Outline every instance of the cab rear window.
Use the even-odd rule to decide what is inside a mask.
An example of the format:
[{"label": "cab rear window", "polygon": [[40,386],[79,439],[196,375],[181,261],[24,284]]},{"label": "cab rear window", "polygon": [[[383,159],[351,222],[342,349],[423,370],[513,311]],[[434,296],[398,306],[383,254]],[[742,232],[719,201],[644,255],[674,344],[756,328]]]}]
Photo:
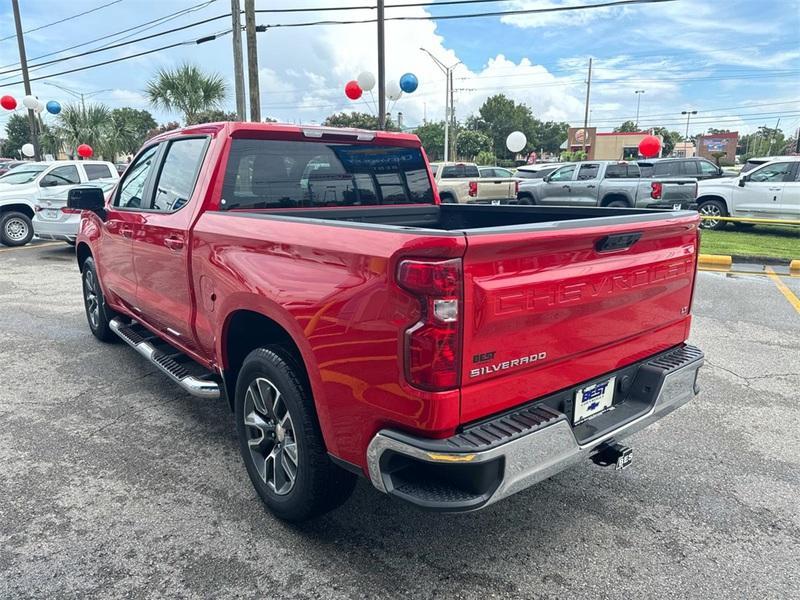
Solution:
[{"label": "cab rear window", "polygon": [[220,210],[246,209],[354,206],[394,204],[434,203],[434,197],[426,163],[420,149],[416,148],[339,143],[242,139],[235,139],[232,143],[224,180]]}]

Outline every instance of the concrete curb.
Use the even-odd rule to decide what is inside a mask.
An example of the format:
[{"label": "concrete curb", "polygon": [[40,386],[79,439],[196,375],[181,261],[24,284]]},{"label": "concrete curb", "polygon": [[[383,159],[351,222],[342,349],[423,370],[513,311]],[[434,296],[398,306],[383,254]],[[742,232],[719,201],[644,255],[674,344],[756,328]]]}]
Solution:
[{"label": "concrete curb", "polygon": [[700,253],[698,259],[699,264],[704,266],[723,267],[731,267],[733,262],[732,256],[726,255],[718,255],[704,254]]}]

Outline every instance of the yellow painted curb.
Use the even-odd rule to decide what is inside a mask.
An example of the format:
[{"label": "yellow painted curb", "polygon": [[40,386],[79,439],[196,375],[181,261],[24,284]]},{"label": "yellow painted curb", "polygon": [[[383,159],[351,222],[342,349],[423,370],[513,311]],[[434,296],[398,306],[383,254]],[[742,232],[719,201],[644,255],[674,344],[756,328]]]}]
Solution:
[{"label": "yellow painted curb", "polygon": [[700,253],[698,258],[700,264],[714,266],[730,267],[733,261],[731,256],[723,255],[716,255],[704,254]]},{"label": "yellow painted curb", "polygon": [[795,272],[800,272],[800,259],[796,259],[791,261],[789,267],[790,271]]}]

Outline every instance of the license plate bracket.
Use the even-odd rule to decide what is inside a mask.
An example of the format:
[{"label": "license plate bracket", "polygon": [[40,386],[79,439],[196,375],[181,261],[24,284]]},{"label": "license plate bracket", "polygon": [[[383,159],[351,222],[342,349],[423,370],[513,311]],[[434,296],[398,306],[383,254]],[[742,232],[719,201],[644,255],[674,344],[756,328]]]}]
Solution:
[{"label": "license plate bracket", "polygon": [[600,414],[611,408],[613,403],[616,377],[611,378],[593,383],[576,390],[574,400],[574,405],[573,424],[576,425]]}]

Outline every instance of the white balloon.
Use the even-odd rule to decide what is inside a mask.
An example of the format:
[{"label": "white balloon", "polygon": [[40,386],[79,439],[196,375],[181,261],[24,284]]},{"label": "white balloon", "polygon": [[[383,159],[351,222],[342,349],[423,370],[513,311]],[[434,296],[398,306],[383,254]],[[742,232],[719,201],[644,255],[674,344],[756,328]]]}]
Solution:
[{"label": "white balloon", "polygon": [[522,150],[525,146],[527,142],[526,137],[523,132],[519,131],[514,131],[507,136],[506,145],[509,151],[514,152],[518,152]]},{"label": "white balloon", "polygon": [[36,106],[32,109],[37,113],[40,113],[45,110],[45,104],[41,101],[37,100]]},{"label": "white balloon", "polygon": [[21,149],[23,154],[28,157],[33,157],[35,153],[34,147],[31,143],[27,143],[23,145]]},{"label": "white balloon", "polygon": [[386,94],[388,99],[394,101],[398,100],[402,95],[402,91],[400,87],[399,82],[395,80],[392,80],[386,83]]},{"label": "white balloon", "polygon": [[368,71],[364,71],[358,75],[356,80],[360,87],[365,91],[369,91],[373,89],[376,83],[376,80],[374,74]]},{"label": "white balloon", "polygon": [[22,98],[22,103],[26,108],[30,109],[34,109],[37,105],[38,101],[36,97],[32,95],[27,95]]}]

